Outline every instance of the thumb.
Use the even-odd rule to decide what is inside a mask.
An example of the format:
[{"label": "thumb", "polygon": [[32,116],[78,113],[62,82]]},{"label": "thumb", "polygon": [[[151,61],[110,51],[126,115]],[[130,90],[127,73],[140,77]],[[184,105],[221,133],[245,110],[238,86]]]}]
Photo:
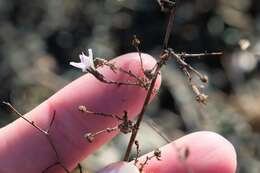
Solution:
[{"label": "thumb", "polygon": [[109,165],[102,169],[103,170],[98,171],[98,173],[140,173],[137,167],[132,164],[125,162],[116,162],[114,163],[113,163]]}]

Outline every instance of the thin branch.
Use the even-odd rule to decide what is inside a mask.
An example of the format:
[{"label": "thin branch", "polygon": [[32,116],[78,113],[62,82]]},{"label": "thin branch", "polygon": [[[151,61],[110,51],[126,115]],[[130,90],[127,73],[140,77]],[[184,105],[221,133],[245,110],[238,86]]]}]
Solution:
[{"label": "thin branch", "polygon": [[134,145],[135,143],[136,149],[136,155],[134,163],[135,166],[138,162],[138,159],[140,155],[141,152],[140,147],[138,140],[135,140]]},{"label": "thin branch", "polygon": [[137,80],[141,87],[145,88],[146,90],[147,88],[147,80],[146,82],[144,78],[140,78],[134,74],[129,70],[130,71],[127,71],[120,67],[119,70],[120,71],[128,75],[136,80]]},{"label": "thin branch", "polygon": [[[136,137],[141,123],[143,119],[144,113],[152,95],[154,90],[155,84],[161,68],[168,60],[169,56],[168,52],[166,52],[164,51],[160,57],[160,60],[157,64],[155,71],[151,77],[151,82],[148,89],[141,112],[139,114],[130,138],[126,152],[124,157],[124,161],[129,161],[130,154]],[[175,8],[175,3],[171,1],[166,0],[160,0],[159,3],[160,4],[162,9],[164,8],[165,9],[166,7],[170,9],[170,16],[169,18],[165,36],[164,41],[164,47],[167,48],[170,35],[172,30],[174,15]]]},{"label": "thin branch", "polygon": [[87,109],[86,106],[82,105],[81,105],[78,107],[79,111],[80,111],[84,113],[86,113],[100,116],[109,117],[122,121],[123,119],[119,116],[115,114],[112,114],[100,112],[94,112]]},{"label": "thin branch", "polygon": [[142,163],[140,163],[140,166],[139,171],[142,172],[143,172],[144,167],[147,165],[148,165],[148,161],[149,161],[154,158],[156,158],[159,162],[161,159],[161,153],[160,149],[156,149],[155,151],[154,149],[154,152],[152,156],[146,156],[146,160]]},{"label": "thin branch", "polygon": [[92,74],[92,75],[96,77],[96,79],[97,79],[101,82],[108,84],[111,84],[119,86],[124,85],[130,86],[143,87],[143,86],[138,83],[139,82],[133,83],[121,81],[114,81],[106,79],[105,78],[104,76],[97,71],[95,70],[88,70],[88,72]]},{"label": "thin branch", "polygon": [[185,69],[185,68],[191,71],[197,75],[200,79],[202,82],[207,83],[208,81],[208,80],[207,76],[202,74],[190,65],[187,63],[185,61],[181,56],[177,54],[170,48],[169,50],[168,48],[169,53],[173,56],[172,57],[176,59],[178,63],[182,66],[183,69]]},{"label": "thin branch", "polygon": [[170,14],[167,27],[164,40],[164,49],[167,49],[168,47],[169,40],[172,32],[173,22],[175,14],[175,3],[173,4],[169,4],[174,2],[170,1],[160,1],[163,3],[168,3],[167,5],[169,6],[170,10]]},{"label": "thin branch", "polygon": [[130,154],[137,134],[141,123],[143,119],[144,113],[149,102],[153,93],[153,92],[157,78],[159,74],[159,72],[161,68],[165,62],[164,58],[163,60],[162,58],[158,63],[157,61],[157,66],[155,71],[154,78],[152,80],[146,95],[142,109],[138,116],[137,121],[134,126],[134,128],[132,132],[132,134],[130,138],[126,152],[124,157],[124,161],[129,161]]},{"label": "thin branch", "polygon": [[133,73],[129,70],[126,70],[118,66],[114,63],[106,60],[105,59],[97,58],[95,59],[95,63],[97,67],[100,66],[108,66],[115,74],[117,70],[128,75],[130,77],[134,79],[139,83],[140,87],[142,87],[146,89],[147,89],[147,80],[146,82],[145,78],[139,77]]},{"label": "thin branch", "polygon": [[59,165],[59,162],[57,162],[49,166],[42,171],[42,173],[47,173],[48,171],[48,170],[57,165]]},{"label": "thin branch", "polygon": [[35,128],[42,133],[46,135],[48,134],[47,131],[43,130],[43,129],[36,125],[34,121],[31,121],[26,118],[12,106],[10,103],[3,101],[2,103],[6,105],[7,106],[21,118],[31,125]]},{"label": "thin branch", "polygon": [[141,69],[144,74],[145,71],[143,65],[143,61],[141,56],[141,52],[139,48],[139,46],[141,43],[139,39],[138,39],[136,35],[132,36],[134,37],[132,41],[132,45],[134,46],[138,53],[140,61]]},{"label": "thin branch", "polygon": [[159,129],[157,124],[150,118],[149,120],[145,120],[145,121],[148,125],[150,127],[161,137],[166,141],[164,142],[170,143],[173,141],[169,139],[165,134],[166,133],[161,132],[161,130]]},{"label": "thin branch", "polygon": [[52,118],[48,129],[46,131],[48,135],[49,133],[49,132],[54,122],[56,114],[56,111],[54,110]]},{"label": "thin branch", "polygon": [[50,137],[50,133],[49,133],[51,128],[53,124],[55,119],[56,111],[53,112],[53,114],[49,127],[48,126],[47,130],[44,130],[37,125],[34,121],[31,121],[25,117],[18,111],[9,103],[4,101],[3,104],[7,105],[7,106],[21,118],[31,125],[32,126],[37,130],[44,134],[53,151],[54,151],[57,162],[56,162],[52,165],[51,165],[42,171],[44,173],[49,169],[54,166],[56,165],[60,165],[66,172],[66,173],[70,173],[68,169],[60,162],[60,159],[58,153],[54,144]]},{"label": "thin branch", "polygon": [[90,143],[93,142],[93,141],[97,135],[99,135],[106,132],[108,133],[118,130],[118,126],[114,126],[116,127],[108,128],[104,129],[94,133],[86,133],[84,136]]},{"label": "thin branch", "polygon": [[203,53],[191,54],[183,52],[183,53],[176,54],[179,56],[183,58],[192,58],[197,57],[200,58],[198,57],[209,56],[218,56],[223,55],[223,52],[208,52],[210,53],[207,52]]},{"label": "thin branch", "polygon": [[77,165],[77,166],[79,170],[80,173],[83,173],[83,168],[80,163]]},{"label": "thin branch", "polygon": [[49,170],[54,167],[57,166],[61,166],[59,167],[63,168],[66,173],[70,173],[70,171],[64,166],[59,162],[57,162],[49,166],[42,171],[42,173],[48,173],[48,169]]}]

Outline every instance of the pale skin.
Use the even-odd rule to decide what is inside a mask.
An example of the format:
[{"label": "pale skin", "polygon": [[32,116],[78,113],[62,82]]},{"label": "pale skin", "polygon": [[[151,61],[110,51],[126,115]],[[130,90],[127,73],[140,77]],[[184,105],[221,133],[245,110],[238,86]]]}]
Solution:
[{"label": "pale skin", "polygon": [[[71,170],[83,159],[91,154],[114,137],[118,133],[115,132],[98,136],[91,144],[83,137],[85,133],[98,131],[108,127],[114,127],[118,122],[111,118],[92,115],[86,115],[78,110],[78,105],[84,105],[93,110],[99,112],[107,112],[122,115],[123,111],[127,110],[130,118],[133,119],[141,109],[146,93],[143,89],[132,86],[117,86],[104,84],[96,80],[91,74],[86,74],[71,83],[31,111],[25,115],[28,119],[32,120],[43,129],[47,129],[55,111],[55,119],[50,131],[50,135],[62,163],[70,170]],[[57,161],[53,150],[43,134],[38,131],[25,121],[20,118],[19,119],[1,129],[0,132],[0,173],[41,173],[44,169]],[[193,173],[234,173],[236,169],[236,154],[233,145],[218,134],[210,132],[196,132],[188,135],[176,140],[175,143],[178,147],[188,147],[190,151],[190,155],[186,161]],[[172,142],[161,148],[162,154],[162,161],[157,161],[154,159],[144,168],[145,172],[169,173],[172,172],[185,173],[186,169],[177,157],[176,150]],[[112,61],[126,70],[130,70],[137,75],[142,75],[138,53],[124,54]],[[109,79],[118,80],[127,80],[129,77],[122,73],[115,74],[107,68],[102,68],[98,70]],[[155,63],[155,60],[147,54],[142,54],[144,69],[151,69]],[[50,173],[64,173],[64,170],[57,165],[48,171]],[[156,88],[159,89],[161,78],[157,80]]]}]

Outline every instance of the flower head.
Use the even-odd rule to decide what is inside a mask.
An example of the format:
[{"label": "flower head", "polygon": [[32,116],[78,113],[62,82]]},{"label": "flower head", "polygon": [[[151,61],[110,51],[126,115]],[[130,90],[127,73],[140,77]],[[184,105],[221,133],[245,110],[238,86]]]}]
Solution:
[{"label": "flower head", "polygon": [[83,53],[83,51],[79,56],[80,60],[79,64],[78,62],[70,62],[70,65],[74,66],[74,67],[82,69],[83,72],[88,72],[88,70],[93,69],[95,69],[93,58],[93,54],[92,49],[88,49],[88,54],[89,54],[88,56]]}]

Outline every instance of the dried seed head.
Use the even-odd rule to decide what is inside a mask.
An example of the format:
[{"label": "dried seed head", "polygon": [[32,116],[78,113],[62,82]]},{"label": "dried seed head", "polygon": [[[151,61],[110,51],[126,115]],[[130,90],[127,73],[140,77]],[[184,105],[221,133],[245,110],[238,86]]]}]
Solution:
[{"label": "dried seed head", "polygon": [[125,134],[129,134],[128,133],[132,132],[132,130],[133,126],[132,121],[129,120],[126,122],[121,123],[121,124],[117,127],[121,130],[119,131]]},{"label": "dried seed head", "polygon": [[119,128],[115,127],[117,128],[106,128],[106,132],[110,133],[111,132],[115,131]]},{"label": "dried seed head", "polygon": [[122,123],[118,125],[118,127],[120,131],[121,132],[125,134],[132,132],[133,126],[133,122],[130,120],[128,120],[128,115],[127,111],[124,111],[123,120],[122,118],[123,122]]},{"label": "dried seed head", "polygon": [[161,156],[161,150],[160,149],[156,149],[154,152],[154,156],[156,156],[157,160],[160,160]]},{"label": "dried seed head", "polygon": [[146,77],[150,80],[154,77],[154,75],[151,70],[145,70],[144,73]]},{"label": "dried seed head", "polygon": [[200,78],[201,82],[206,83],[208,83],[208,77],[205,75],[204,75],[200,76]]},{"label": "dried seed head", "polygon": [[84,138],[85,138],[91,143],[92,143],[95,137],[94,134],[90,133],[86,133],[84,136]]},{"label": "dried seed head", "polygon": [[201,93],[200,94],[196,96],[196,100],[200,103],[206,104],[208,99],[208,95]]},{"label": "dried seed head", "polygon": [[78,107],[79,111],[80,111],[84,113],[88,112],[86,107],[83,105],[81,105]]},{"label": "dried seed head", "polygon": [[140,47],[138,46],[142,43],[141,42],[137,37],[135,34],[133,37],[132,44],[135,48]]}]

